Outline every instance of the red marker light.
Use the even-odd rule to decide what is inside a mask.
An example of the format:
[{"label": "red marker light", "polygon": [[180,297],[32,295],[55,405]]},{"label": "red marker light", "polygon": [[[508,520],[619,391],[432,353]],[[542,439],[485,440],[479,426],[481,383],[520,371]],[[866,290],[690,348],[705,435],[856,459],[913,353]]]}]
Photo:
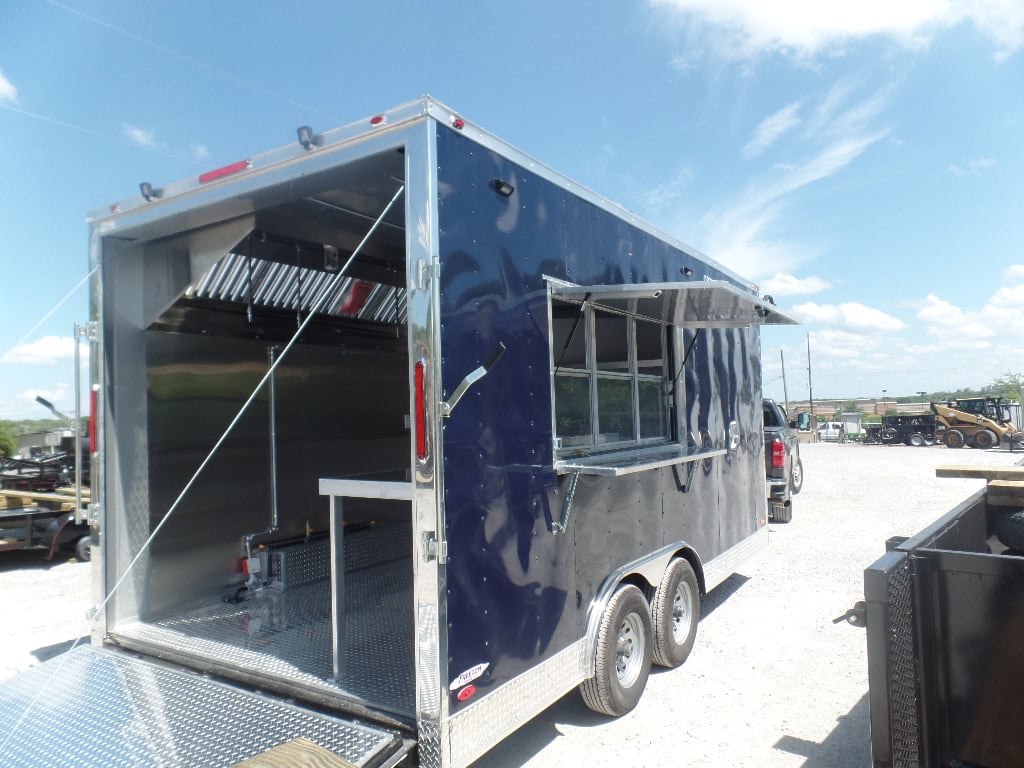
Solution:
[{"label": "red marker light", "polygon": [[383,124],[386,122],[386,118],[382,115],[376,115],[370,119],[370,124],[373,126],[378,126]]},{"label": "red marker light", "polygon": [[89,444],[89,449],[91,454],[97,453],[97,431],[96,424],[97,408],[98,386],[94,385],[90,391],[90,413],[88,426]]},{"label": "red marker light", "polygon": [[199,182],[202,184],[208,183],[245,170],[251,167],[251,162],[248,160],[244,160],[204,173],[199,176]]},{"label": "red marker light", "polygon": [[425,461],[427,457],[426,416],[425,371],[425,360],[418,360],[415,365],[415,410],[416,452],[418,461]]},{"label": "red marker light", "polygon": [[461,130],[465,127],[465,121],[461,118],[456,117],[452,117],[451,121],[454,128]]},{"label": "red marker light", "polygon": [[477,689],[474,685],[470,684],[461,689],[457,694],[457,698],[459,702],[465,701],[471,697],[475,694]]}]

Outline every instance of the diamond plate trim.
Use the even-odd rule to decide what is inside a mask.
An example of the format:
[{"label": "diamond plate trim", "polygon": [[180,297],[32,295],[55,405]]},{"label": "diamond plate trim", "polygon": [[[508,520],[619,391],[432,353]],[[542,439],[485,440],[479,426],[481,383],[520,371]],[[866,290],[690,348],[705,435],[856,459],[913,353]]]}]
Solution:
[{"label": "diamond plate trim", "polygon": [[910,558],[904,558],[901,564],[889,573],[887,582],[888,594],[887,622],[888,628],[888,686],[893,768],[916,768],[920,763],[920,748],[919,699],[916,674],[913,624],[914,618]]},{"label": "diamond plate trim", "polygon": [[367,766],[400,747],[401,740],[396,734],[331,717],[115,652],[83,646],[13,678],[0,687],[0,742],[12,736],[0,758],[1,768],[17,768],[49,765],[116,768],[231,766],[300,735],[360,766]]},{"label": "diamond plate trim", "polygon": [[579,640],[546,661],[541,663],[489,693],[482,699],[453,716],[445,724],[451,759],[449,765],[455,768],[467,765],[546,708],[589,676],[586,661],[586,640]]}]

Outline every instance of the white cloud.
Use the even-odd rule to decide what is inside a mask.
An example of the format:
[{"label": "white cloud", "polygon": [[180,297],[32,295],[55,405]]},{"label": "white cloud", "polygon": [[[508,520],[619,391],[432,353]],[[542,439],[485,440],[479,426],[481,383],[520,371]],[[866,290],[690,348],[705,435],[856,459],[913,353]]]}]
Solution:
[{"label": "white cloud", "polygon": [[763,120],[756,128],[751,139],[743,148],[743,154],[747,157],[754,157],[761,154],[782,136],[800,123],[797,114],[801,106],[800,102],[794,102],[784,107]]},{"label": "white cloud", "polygon": [[0,69],[0,103],[8,102],[11,103],[17,103],[18,92],[16,87],[3,73]]},{"label": "white cloud", "polygon": [[1004,271],[1003,276],[1004,281],[1012,283],[1019,281],[1024,281],[1024,265],[1012,265]]},{"label": "white cloud", "polygon": [[962,165],[958,164],[951,164],[947,169],[950,173],[957,177],[972,176],[979,176],[984,169],[994,166],[995,162],[992,158],[979,158],[968,162]]},{"label": "white cloud", "polygon": [[206,160],[209,156],[208,148],[202,144],[193,144],[189,146],[189,150],[192,157],[198,160]]},{"label": "white cloud", "polygon": [[852,85],[844,83],[833,87],[813,110],[813,115],[807,127],[808,149],[804,158],[784,166],[778,166],[754,179],[731,206],[722,206],[708,213],[702,222],[706,250],[722,263],[752,279],[759,280],[778,271],[791,271],[807,260],[809,254],[799,247],[783,242],[772,231],[791,197],[811,184],[837,174],[890,132],[874,124],[891,97],[887,91],[875,92],[858,101]]},{"label": "white cloud", "polygon": [[146,148],[158,148],[161,146],[156,140],[155,130],[149,129],[145,129],[125,122],[122,126],[122,132],[128,140],[137,145]]},{"label": "white cloud", "polygon": [[46,336],[36,341],[14,347],[0,357],[0,362],[16,364],[48,364],[71,359],[74,355],[75,339],[68,337]]},{"label": "white cloud", "polygon": [[902,321],[877,309],[853,302],[836,305],[820,305],[812,302],[792,307],[793,314],[803,321],[822,323],[836,328],[865,333],[897,331],[902,329],[906,326]]},{"label": "white cloud", "polygon": [[715,54],[722,59],[745,59],[766,53],[780,53],[800,59],[812,58],[826,51],[839,53],[849,42],[884,36],[907,48],[925,47],[936,33],[969,22],[995,45],[997,58],[1005,58],[1024,43],[1024,5],[1017,0],[875,0],[775,0],[769,4],[761,0],[651,0],[653,5],[666,7],[676,12],[688,36],[707,41]]},{"label": "white cloud", "polygon": [[790,274],[777,273],[772,277],[761,281],[761,290],[763,294],[769,294],[776,297],[782,296],[805,295],[821,292],[829,287],[829,283],[816,276],[800,278]]}]

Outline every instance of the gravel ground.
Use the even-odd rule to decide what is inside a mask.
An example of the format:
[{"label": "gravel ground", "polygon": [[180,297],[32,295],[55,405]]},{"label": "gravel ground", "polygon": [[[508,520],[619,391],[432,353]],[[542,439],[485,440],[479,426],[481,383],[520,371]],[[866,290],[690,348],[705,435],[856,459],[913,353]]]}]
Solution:
[{"label": "gravel ground", "polygon": [[[609,719],[587,711],[574,691],[482,757],[473,768],[537,768],[552,766],[735,766],[827,768],[869,765],[867,671],[864,630],[831,621],[863,597],[863,570],[883,553],[886,538],[915,533],[983,485],[983,481],[935,479],[934,467],[947,464],[1006,465],[1016,463],[1021,454],[963,449],[816,444],[801,446],[806,478],[803,492],[795,499],[793,523],[770,526],[770,548],[705,599],[695,650],[681,669],[654,671],[638,708],[623,718]],[[0,591],[7,616],[0,640],[0,680],[43,661],[89,632],[84,613],[90,604],[89,565],[71,560],[42,561],[40,552],[0,552]]]}]

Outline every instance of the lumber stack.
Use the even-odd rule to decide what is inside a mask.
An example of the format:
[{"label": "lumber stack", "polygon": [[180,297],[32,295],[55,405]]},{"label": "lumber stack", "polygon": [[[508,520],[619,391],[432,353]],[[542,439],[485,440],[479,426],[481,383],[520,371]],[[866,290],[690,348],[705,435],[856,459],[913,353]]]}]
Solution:
[{"label": "lumber stack", "polygon": [[1024,507],[1024,467],[1019,466],[1003,467],[959,466],[936,467],[936,476],[940,478],[954,478],[983,479],[987,481],[986,492],[986,499],[989,506],[1012,507]]}]

